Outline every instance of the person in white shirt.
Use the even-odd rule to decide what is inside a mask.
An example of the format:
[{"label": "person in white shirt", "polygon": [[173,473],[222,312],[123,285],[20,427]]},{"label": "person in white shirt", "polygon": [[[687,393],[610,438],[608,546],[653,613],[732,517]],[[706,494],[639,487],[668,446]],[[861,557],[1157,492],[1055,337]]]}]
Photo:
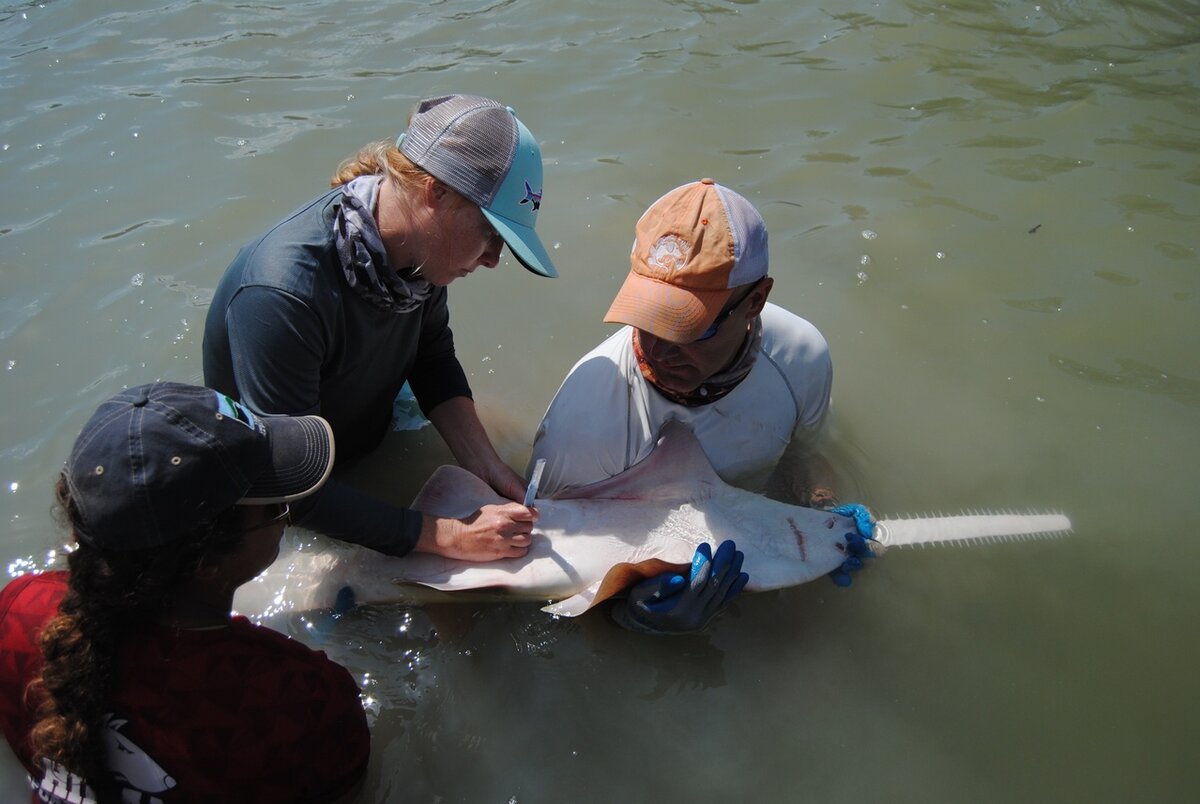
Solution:
[{"label": "person in white shirt", "polygon": [[[813,324],[767,301],[774,281],[768,274],[767,230],[760,214],[746,198],[708,178],[678,187],[657,200],[638,220],[629,274],[603,320],[626,325],[586,355],[572,368],[552,401],[536,433],[530,464],[546,459],[540,487],[546,497],[616,476],[650,455],[664,422],[676,419],[691,427],[719,475],[730,484],[756,489],[770,488],[790,502],[819,508],[836,505],[827,465],[813,450],[831,405],[832,367],[827,342]],[[676,574],[646,588],[655,601],[639,604],[636,586],[627,605],[613,610],[619,622],[643,630],[690,630],[664,627],[651,608],[692,587]],[[734,575],[727,588],[736,594],[740,564],[735,553],[724,564],[713,560],[711,577]],[[704,623],[733,596],[709,600]],[[695,627],[698,614],[686,623]]]}]

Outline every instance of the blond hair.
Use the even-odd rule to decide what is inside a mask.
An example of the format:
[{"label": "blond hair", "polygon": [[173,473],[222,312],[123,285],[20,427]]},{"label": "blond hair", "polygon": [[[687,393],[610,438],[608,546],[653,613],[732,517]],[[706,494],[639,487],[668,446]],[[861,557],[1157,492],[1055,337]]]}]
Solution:
[{"label": "blond hair", "polygon": [[355,153],[341,162],[330,180],[330,187],[337,187],[361,176],[383,175],[391,179],[401,188],[408,190],[415,189],[432,175],[414,164],[389,140],[380,140],[366,144]]}]

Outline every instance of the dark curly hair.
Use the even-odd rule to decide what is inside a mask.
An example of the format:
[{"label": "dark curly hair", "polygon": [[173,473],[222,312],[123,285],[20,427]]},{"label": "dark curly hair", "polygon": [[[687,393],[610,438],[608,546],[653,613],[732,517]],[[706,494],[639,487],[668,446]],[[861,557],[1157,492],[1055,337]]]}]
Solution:
[{"label": "dark curly hair", "polygon": [[[46,625],[41,636],[42,671],[26,688],[26,700],[37,718],[29,736],[34,763],[51,760],[86,780],[101,802],[115,798],[102,740],[102,726],[116,681],[114,660],[128,630],[150,621],[169,606],[172,596],[207,560],[228,552],[241,541],[238,510],[235,506],[198,525],[191,532],[170,545],[132,552],[113,552],[80,543],[66,556],[69,573],[68,589],[57,614]],[[77,533],[78,517],[65,477],[60,475],[56,489],[58,507],[72,533]]]}]

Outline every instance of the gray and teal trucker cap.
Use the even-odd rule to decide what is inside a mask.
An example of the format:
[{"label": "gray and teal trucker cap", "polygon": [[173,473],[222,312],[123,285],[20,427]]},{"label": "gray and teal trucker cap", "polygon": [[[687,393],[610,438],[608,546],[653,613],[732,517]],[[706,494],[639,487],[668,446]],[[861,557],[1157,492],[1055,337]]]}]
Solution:
[{"label": "gray and teal trucker cap", "polygon": [[512,109],[485,97],[466,95],[451,95],[419,101],[407,128],[395,144],[409,160],[478,205],[518,260],[529,270],[546,277],[557,277],[558,273],[534,228],[542,200],[543,169],[539,145]]}]

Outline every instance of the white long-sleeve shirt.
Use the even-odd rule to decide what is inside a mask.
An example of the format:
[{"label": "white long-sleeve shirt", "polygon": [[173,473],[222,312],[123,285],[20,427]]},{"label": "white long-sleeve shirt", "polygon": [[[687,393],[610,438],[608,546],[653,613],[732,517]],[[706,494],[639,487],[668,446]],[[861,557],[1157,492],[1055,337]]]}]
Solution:
[{"label": "white long-sleeve shirt", "polygon": [[546,497],[616,475],[650,455],[662,424],[673,418],[690,426],[719,475],[731,484],[752,488],[766,479],[797,432],[818,429],[830,405],[832,366],[827,343],[813,324],[775,305],[767,304],[762,312],[763,334],[759,353],[750,374],[732,391],[714,403],[693,408],[668,401],[645,380],[634,356],[631,327],[623,327],[582,358],[570,371],[551,403],[536,433],[530,465],[539,458],[547,458],[539,493]]}]

